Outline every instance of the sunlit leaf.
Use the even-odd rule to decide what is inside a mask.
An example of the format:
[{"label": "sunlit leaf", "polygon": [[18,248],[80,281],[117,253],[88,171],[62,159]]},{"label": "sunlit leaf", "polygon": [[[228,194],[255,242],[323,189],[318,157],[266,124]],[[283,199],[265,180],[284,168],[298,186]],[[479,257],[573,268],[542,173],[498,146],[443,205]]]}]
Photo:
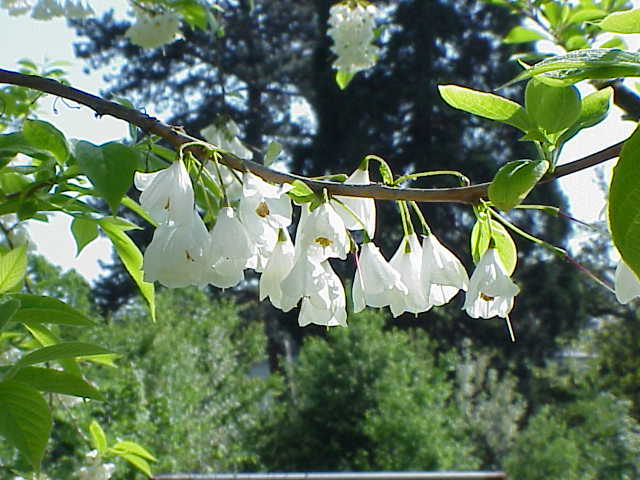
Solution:
[{"label": "sunlit leaf", "polygon": [[548,169],[549,163],[545,160],[517,160],[508,163],[500,168],[496,174],[488,189],[489,198],[493,204],[501,210],[506,211],[520,204],[537,183],[544,175]]},{"label": "sunlit leaf", "polygon": [[5,254],[0,259],[0,293],[4,293],[9,291],[21,284],[25,276],[27,267],[27,260],[26,247],[22,246],[11,250]]}]

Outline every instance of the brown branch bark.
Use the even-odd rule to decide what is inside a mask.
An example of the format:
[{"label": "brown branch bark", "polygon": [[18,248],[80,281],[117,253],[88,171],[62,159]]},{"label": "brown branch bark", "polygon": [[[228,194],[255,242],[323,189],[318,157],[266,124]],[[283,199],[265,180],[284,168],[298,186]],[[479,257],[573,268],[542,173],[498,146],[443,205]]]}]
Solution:
[{"label": "brown branch bark", "polygon": [[[351,185],[325,181],[314,180],[298,175],[279,172],[254,161],[242,160],[230,154],[223,154],[222,163],[241,172],[248,170],[266,180],[275,183],[290,183],[296,180],[301,180],[316,192],[326,189],[329,194],[336,195],[373,198],[384,200],[404,200],[420,202],[472,204],[487,196],[488,182],[465,187],[425,189],[415,188],[393,188],[378,184],[364,185]],[[177,149],[183,144],[201,140],[184,133],[181,128],[168,125],[153,117],[64,84],[51,79],[0,69],[0,83],[22,86],[77,102],[90,108],[98,115],[109,115],[135,125],[144,131],[158,136],[164,139]],[[605,149],[572,162],[557,167],[554,172],[544,177],[540,183],[551,181],[557,178],[583,170],[618,156],[621,150],[623,141]],[[196,147],[188,147],[193,153],[201,157],[204,151]]]}]

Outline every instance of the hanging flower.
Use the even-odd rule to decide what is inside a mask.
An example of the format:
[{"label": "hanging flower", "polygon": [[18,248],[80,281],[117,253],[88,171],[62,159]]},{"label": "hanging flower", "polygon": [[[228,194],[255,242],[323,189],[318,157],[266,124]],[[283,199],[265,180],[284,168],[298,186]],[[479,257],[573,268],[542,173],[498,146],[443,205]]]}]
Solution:
[{"label": "hanging flower", "polygon": [[333,63],[333,68],[350,75],[371,67],[375,64],[379,48],[371,44],[374,38],[375,18],[378,9],[370,3],[365,6],[361,3],[353,4],[340,3],[332,6],[330,12],[328,35],[333,39],[332,51],[338,57]]},{"label": "hanging flower", "polygon": [[149,282],[158,281],[165,286],[171,288],[177,288],[192,285],[200,285],[207,282],[203,279],[206,268],[206,258],[209,242],[209,236],[205,224],[193,207],[189,219],[180,223],[172,222],[161,223],[156,229],[152,240],[144,253],[143,262],[144,280]]},{"label": "hanging flower", "polygon": [[621,258],[616,269],[614,282],[615,294],[618,301],[623,304],[629,303],[633,298],[640,296],[640,281],[636,275]]},{"label": "hanging flower", "polygon": [[458,258],[449,250],[443,246],[435,236],[432,234],[424,237],[423,242],[423,253],[421,265],[421,273],[422,283],[428,288],[428,301],[430,305],[440,306],[445,304],[451,300],[457,293],[461,289],[466,291],[468,287],[469,278],[464,267]]},{"label": "hanging flower", "polygon": [[362,311],[366,305],[377,308],[385,307],[393,303],[400,304],[402,298],[408,294],[408,290],[402,281],[400,275],[384,258],[377,247],[371,241],[362,245],[360,254],[357,263],[357,269],[353,281],[352,294],[355,313]]},{"label": "hanging flower", "polygon": [[169,221],[180,223],[185,219],[190,219],[194,208],[194,193],[191,180],[182,160],[178,160],[166,169],[151,173],[136,172],[134,179],[135,187],[142,192],[140,196],[140,204],[151,216],[156,222],[161,223]]},{"label": "hanging flower", "polygon": [[326,326],[347,326],[346,319],[347,319],[345,291],[340,279],[331,267],[328,261],[324,261],[319,264],[319,276],[314,283],[321,288],[302,299],[302,303],[298,320],[299,326],[305,326],[310,324],[314,324]]},{"label": "hanging flower", "polygon": [[261,301],[268,297],[275,308],[282,308],[282,298],[283,294],[281,284],[284,279],[289,274],[293,267],[295,262],[295,251],[294,246],[286,229],[282,227],[279,231],[277,242],[262,273],[260,280],[260,299]]},{"label": "hanging flower", "polygon": [[393,257],[390,261],[390,265],[398,272],[403,283],[407,288],[407,294],[400,296],[396,296],[390,305],[393,317],[397,317],[405,311],[416,314],[429,310],[431,306],[428,301],[427,294],[421,279],[421,272],[422,250],[416,234],[413,233],[409,235],[405,235]]},{"label": "hanging flower", "polygon": [[134,44],[144,48],[155,48],[170,42],[174,40],[179,33],[180,21],[180,17],[175,13],[170,11],[165,13],[151,14],[140,8],[134,6],[134,12],[136,19],[135,23],[128,28],[124,35]]},{"label": "hanging flower", "polygon": [[280,302],[280,307],[284,312],[288,312],[296,306],[303,297],[316,296],[315,301],[321,307],[330,308],[330,299],[327,297],[322,297],[320,292],[324,291],[323,276],[325,272],[316,256],[300,254],[296,253],[295,263],[289,273],[282,281],[280,286],[282,294]]},{"label": "hanging flower", "polygon": [[[353,215],[340,204],[336,205],[336,210],[341,217],[347,229],[352,230],[363,230],[363,224],[370,238],[374,238],[376,223],[376,212],[374,199],[370,198],[365,198],[336,196],[335,198],[339,200],[350,209],[352,213],[356,215],[360,222],[355,219]],[[357,169],[346,179],[345,184],[367,185],[371,183],[368,169]]]},{"label": "hanging flower", "polygon": [[205,128],[201,131],[202,135],[207,141],[221,150],[232,154],[241,159],[252,159],[253,153],[239,140],[240,131],[239,127],[232,119],[228,119],[224,124],[212,124]]},{"label": "hanging flower", "polygon": [[[296,248],[301,252],[317,255],[317,260],[320,261],[330,258],[336,258],[345,259],[350,247],[349,238],[344,223],[341,218],[329,203],[323,203],[314,210],[308,214],[304,220],[299,223],[296,241]],[[318,248],[310,249],[311,245]]]},{"label": "hanging flower", "polygon": [[249,259],[255,255],[255,247],[249,238],[246,229],[238,219],[232,207],[223,207],[219,212],[214,226],[210,234],[210,249],[208,253],[208,257],[211,268],[207,274],[207,281],[220,288],[226,288],[234,286],[244,279],[244,269],[248,267]]},{"label": "hanging flower", "polygon": [[468,315],[474,318],[491,318],[495,316],[506,318],[513,307],[514,298],[519,292],[519,288],[509,277],[496,249],[490,247],[482,256],[473,273],[469,282],[469,288],[465,302],[464,307]]},{"label": "hanging flower", "polygon": [[247,171],[243,179],[243,194],[240,200],[239,209],[239,218],[248,231],[250,238],[256,246],[256,254],[250,263],[250,267],[262,272],[276,243],[279,229],[288,227],[291,222],[292,210],[291,201],[285,192],[292,188],[288,185],[282,186],[274,186],[264,181],[259,177]]}]

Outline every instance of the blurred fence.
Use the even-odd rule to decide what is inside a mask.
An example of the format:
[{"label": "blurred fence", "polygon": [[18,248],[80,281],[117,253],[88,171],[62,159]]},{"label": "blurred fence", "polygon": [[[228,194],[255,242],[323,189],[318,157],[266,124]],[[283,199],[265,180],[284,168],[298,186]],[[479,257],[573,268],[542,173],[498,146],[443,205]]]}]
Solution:
[{"label": "blurred fence", "polygon": [[163,474],[154,476],[153,480],[388,480],[470,480],[507,479],[506,473],[502,472],[472,471],[459,471],[457,472],[320,472],[298,473],[247,473],[191,474],[187,473]]}]

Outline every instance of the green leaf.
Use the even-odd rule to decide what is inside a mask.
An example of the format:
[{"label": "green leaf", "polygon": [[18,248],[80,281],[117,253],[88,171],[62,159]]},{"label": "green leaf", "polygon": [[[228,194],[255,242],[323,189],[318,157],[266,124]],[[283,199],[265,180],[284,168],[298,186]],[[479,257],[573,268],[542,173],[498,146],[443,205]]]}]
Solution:
[{"label": "green leaf", "polygon": [[607,32],[629,34],[640,33],[640,9],[636,9],[627,11],[611,13],[597,25],[603,30]]},{"label": "green leaf", "polygon": [[15,314],[19,309],[21,304],[19,300],[14,298],[9,297],[0,298],[0,329],[2,329],[7,323],[11,321]]},{"label": "green leaf", "polygon": [[609,225],[614,245],[618,250],[623,260],[636,275],[640,276],[640,222],[640,128],[637,128],[633,134],[625,143],[617,163],[613,170],[609,193]]},{"label": "green leaf", "polygon": [[489,198],[494,205],[505,212],[520,204],[537,183],[544,175],[548,169],[549,163],[545,160],[517,160],[508,163],[501,167],[496,174],[488,189]]},{"label": "green leaf", "polygon": [[[22,323],[41,346],[48,346],[60,343],[60,339],[50,330],[42,324],[34,322],[24,322]],[[75,376],[82,377],[82,373],[75,358],[60,359],[59,362],[65,371]]]},{"label": "green leaf", "polygon": [[124,233],[122,222],[114,218],[104,218],[99,221],[101,227],[112,243],[119,257],[132,278],[138,287],[150,310],[154,322],[155,320],[155,300],[153,283],[145,282],[143,278],[142,266],[143,262],[143,257],[140,251],[133,241]]},{"label": "green leaf", "polygon": [[0,383],[0,433],[27,458],[35,470],[39,470],[40,465],[52,426],[52,419],[47,403],[41,394],[31,386],[15,381],[5,381]]},{"label": "green leaf", "polygon": [[531,121],[528,116],[527,112],[517,103],[500,96],[488,93],[473,90],[455,85],[439,85],[438,89],[444,101],[453,107],[482,117],[502,122],[513,126],[525,132],[533,128]]},{"label": "green leaf", "polygon": [[633,76],[640,76],[640,54],[617,49],[590,49],[578,50],[546,59],[528,68],[502,87],[502,88],[527,78],[536,77],[541,81],[550,85],[563,86],[571,85],[585,79],[600,79]]},{"label": "green leaf", "polygon": [[47,150],[32,145],[25,137],[23,133],[12,133],[10,134],[0,135],[0,157],[5,156],[14,156],[19,153],[22,153],[31,157],[46,161],[49,160],[56,160],[53,154]]},{"label": "green leaf", "polygon": [[0,258],[0,293],[5,293],[20,285],[26,275],[27,261],[26,246],[22,246],[11,250]]},{"label": "green leaf", "polygon": [[14,320],[22,322],[48,323],[78,326],[92,326],[95,324],[87,318],[84,314],[62,301],[52,297],[27,294],[12,294],[11,296],[21,302],[21,309],[14,315]]},{"label": "green leaf", "polygon": [[336,82],[340,89],[342,90],[346,89],[349,84],[355,75],[354,73],[345,72],[341,70],[339,70],[336,74]]},{"label": "green leaf", "polygon": [[115,453],[126,460],[146,475],[150,477],[152,476],[151,469],[149,463],[143,458],[133,454],[123,453],[121,454]]},{"label": "green leaf", "polygon": [[118,452],[118,454],[126,453],[130,453],[146,459],[152,461],[157,461],[157,459],[147,450],[143,447],[137,443],[128,441],[119,441],[110,449],[114,452]]},{"label": "green leaf", "polygon": [[541,129],[547,133],[556,133],[566,129],[573,125],[579,118],[581,110],[581,104],[580,93],[574,86],[562,87],[557,87],[549,86],[535,79],[531,79],[528,83],[525,92],[525,102],[526,110],[531,118]]},{"label": "green leaf", "polygon": [[263,162],[265,166],[270,166],[277,157],[278,157],[282,150],[282,145],[276,141],[271,141],[268,146],[267,151],[264,157]]},{"label": "green leaf", "polygon": [[23,124],[22,132],[25,138],[29,143],[37,148],[51,152],[57,163],[63,165],[69,157],[69,148],[64,134],[51,124],[47,122],[39,120],[32,120],[26,119]]},{"label": "green leaf", "polygon": [[71,224],[71,230],[77,247],[76,256],[80,254],[84,247],[90,243],[98,237],[98,227],[97,222],[93,219],[85,217],[75,217]]},{"label": "green leaf", "polygon": [[104,431],[101,427],[96,420],[92,420],[92,421],[89,427],[92,443],[98,452],[101,456],[108,452],[108,448],[107,438]]},{"label": "green leaf", "polygon": [[504,37],[503,42],[508,44],[512,44],[525,43],[540,40],[546,38],[546,36],[536,31],[526,28],[520,26],[516,26]]},{"label": "green leaf", "polygon": [[614,91],[612,87],[607,87],[603,89],[592,93],[583,99],[579,118],[577,123],[582,128],[587,128],[597,124],[605,119],[610,109],[613,98]]},{"label": "green leaf", "polygon": [[96,345],[79,342],[63,342],[57,344],[44,347],[33,351],[24,356],[15,364],[8,377],[13,376],[21,368],[40,363],[68,358],[83,356],[105,354],[111,353],[110,351],[102,347]]},{"label": "green leaf", "polygon": [[124,196],[121,202],[121,205],[128,208],[150,224],[155,227],[157,226],[157,222],[135,201],[128,196]]},{"label": "green leaf", "polygon": [[85,141],[81,141],[76,144],[75,155],[82,171],[91,181],[97,191],[108,203],[113,214],[115,215],[121,200],[133,183],[133,177],[138,161],[138,155],[136,150],[116,142],[108,143],[101,146],[97,146]]},{"label": "green leaf", "polygon": [[597,47],[600,48],[613,48],[624,49],[628,48],[626,43],[622,37],[617,36],[608,40],[602,44]]},{"label": "green leaf", "polygon": [[517,261],[517,251],[513,240],[508,232],[503,225],[493,219],[489,220],[478,220],[474,225],[471,235],[471,249],[474,262],[477,264],[482,256],[489,247],[492,240],[508,275],[511,275],[515,269]]},{"label": "green leaf", "polygon": [[19,370],[13,378],[13,380],[30,385],[37,390],[100,400],[104,400],[104,397],[91,385],[81,377],[62,371],[53,369],[37,367],[26,367]]},{"label": "green leaf", "polygon": [[569,18],[568,23],[581,23],[587,21],[599,20],[607,16],[607,11],[595,8],[587,8],[585,9],[579,9],[573,13]]}]

